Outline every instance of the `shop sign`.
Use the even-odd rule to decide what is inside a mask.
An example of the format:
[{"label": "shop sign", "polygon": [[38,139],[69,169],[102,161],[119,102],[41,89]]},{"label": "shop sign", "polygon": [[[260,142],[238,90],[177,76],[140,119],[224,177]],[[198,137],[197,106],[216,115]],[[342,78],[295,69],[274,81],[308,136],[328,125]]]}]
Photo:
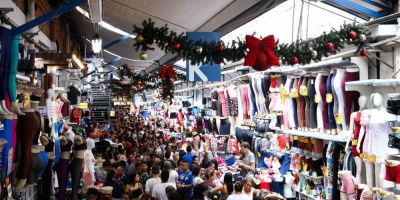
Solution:
[{"label": "shop sign", "polygon": [[[190,64],[190,60],[188,60],[186,66],[186,73],[187,81],[220,81],[221,79],[221,68],[220,64],[211,63],[207,64],[199,65],[192,65]],[[207,42],[213,42],[211,41],[219,42],[220,40],[220,34],[216,32],[186,32],[186,36],[187,36],[189,40],[195,41],[199,41],[199,40]],[[202,52],[198,52],[196,53],[200,53]]]}]

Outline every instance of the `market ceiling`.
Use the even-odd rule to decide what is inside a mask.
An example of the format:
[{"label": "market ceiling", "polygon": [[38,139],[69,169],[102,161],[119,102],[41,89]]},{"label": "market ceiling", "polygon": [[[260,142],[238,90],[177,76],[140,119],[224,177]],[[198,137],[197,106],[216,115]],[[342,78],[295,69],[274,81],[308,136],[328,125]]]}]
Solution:
[{"label": "market ceiling", "polygon": [[[160,27],[167,23],[169,28],[176,32],[197,31],[217,31],[224,35],[273,8],[286,0],[180,0],[103,0],[103,21],[129,34],[131,33],[134,24],[139,25],[144,20],[150,18]],[[159,65],[152,62],[146,62],[138,61],[140,52],[136,52],[132,46],[134,42],[131,37],[106,49],[103,55],[105,63],[110,63],[119,66],[124,63],[133,67],[137,71],[145,70],[148,72],[156,69]],[[364,19],[377,18],[389,14],[393,12],[391,1],[379,0],[372,1],[352,0],[348,1],[338,0],[321,0],[323,2],[346,11],[354,15]],[[90,40],[95,32],[94,25],[78,11],[73,11],[73,17],[78,26],[78,30],[83,36],[87,38],[86,43],[90,48]],[[148,60],[153,60],[160,61],[161,64],[174,62],[178,59],[173,55],[167,55],[157,48],[155,51],[148,51]],[[102,27],[99,33],[103,40],[103,44],[109,44],[124,36],[123,34],[114,32]]]},{"label": "market ceiling", "polygon": [[[222,35],[226,34],[263,13],[277,6],[286,0],[183,0],[103,0],[104,7],[103,21],[128,33],[132,32],[134,24],[140,25],[143,20],[150,18],[159,26],[166,24],[174,31],[178,32],[195,31],[220,31]],[[116,61],[116,67],[124,63],[134,67],[137,72],[145,69],[156,68],[155,64],[151,62],[142,62],[138,61],[140,52],[136,52],[132,46],[134,42],[132,38],[129,38],[124,41],[107,48],[103,55],[105,62]],[[80,12],[74,11],[73,16],[78,28],[82,35],[90,40],[95,31],[94,26],[89,19],[85,18]],[[170,62],[175,57],[172,55],[165,55],[161,50],[157,49],[156,50],[147,52],[149,60],[156,60],[162,63]],[[103,40],[103,44],[108,44],[124,36],[103,28],[99,32]],[[88,40],[86,45],[90,48]]]}]

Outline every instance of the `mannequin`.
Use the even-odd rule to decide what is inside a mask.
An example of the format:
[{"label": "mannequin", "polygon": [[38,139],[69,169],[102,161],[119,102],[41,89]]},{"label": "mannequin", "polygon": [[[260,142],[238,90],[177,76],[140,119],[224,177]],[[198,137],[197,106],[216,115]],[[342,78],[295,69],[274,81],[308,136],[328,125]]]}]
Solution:
[{"label": "mannequin", "polygon": [[95,144],[93,139],[89,138],[86,141],[87,145],[87,149],[84,154],[84,174],[83,174],[85,186],[88,187],[93,186],[96,180],[95,179],[95,174],[94,167],[95,161],[94,156],[92,152],[92,149],[95,148]]},{"label": "mannequin", "polygon": [[336,118],[337,130],[338,133],[342,132],[340,131],[346,129],[346,126],[343,114],[345,110],[344,105],[345,98],[344,95],[344,85],[342,88],[342,82],[345,72],[345,70],[343,69],[337,69],[336,71],[336,75],[335,75],[333,84],[334,86],[335,93],[337,97],[338,107],[338,112],[334,114]]},{"label": "mannequin", "polygon": [[351,114],[350,124],[349,128],[353,133],[352,137],[349,137],[349,139],[347,142],[347,147],[349,144],[351,139],[351,144],[352,152],[356,166],[356,178],[357,182],[361,183],[362,163],[363,163],[361,158],[360,157],[360,150],[359,146],[363,144],[364,140],[362,140],[360,136],[361,134],[363,135],[364,133],[360,133],[361,129],[361,123],[360,125],[362,110],[366,108],[367,104],[367,97],[363,96],[359,96],[361,97],[357,100],[360,106],[360,110]]},{"label": "mannequin", "polygon": [[69,139],[69,136],[65,134],[69,132],[65,132],[59,136],[60,146],[60,151],[61,149],[60,156],[60,160],[56,163],[55,168],[57,172],[57,176],[59,185],[59,191],[57,195],[57,199],[65,200],[66,198],[66,191],[67,183],[69,168],[69,163],[71,151],[71,148],[73,144],[73,141]]},{"label": "mannequin", "polygon": [[24,114],[20,109],[16,100],[16,80],[18,61],[18,46],[21,36],[20,34],[13,37],[12,36],[11,47],[11,54],[10,67],[8,77],[8,92],[11,103],[11,111],[19,115],[24,115]]},{"label": "mannequin", "polygon": [[353,177],[351,171],[339,171],[338,174],[341,179],[342,185],[341,189],[340,198],[342,200],[353,200],[355,196],[356,192],[355,189],[355,185],[359,184],[358,183],[355,177]]},{"label": "mannequin", "polygon": [[13,115],[2,115],[2,116],[4,119],[4,130],[0,131],[0,138],[5,140],[8,141],[4,146],[3,144],[2,153],[2,160],[1,158],[2,166],[2,173],[4,177],[8,177],[11,172],[11,167],[12,163],[10,162],[9,161],[9,152],[10,150],[14,152],[14,150],[12,150],[12,137],[13,119]]},{"label": "mannequin", "polygon": [[390,132],[390,128],[389,121],[396,121],[396,116],[387,112],[383,104],[383,95],[379,93],[375,93],[371,95],[373,106],[374,104],[375,109],[372,109],[369,116],[369,122],[368,131],[369,133],[368,144],[369,162],[374,165],[375,169],[374,173],[375,175],[375,186],[382,188],[383,174],[381,174],[383,163],[387,155],[387,151],[389,150],[388,145],[389,136],[388,135]]},{"label": "mannequin", "polygon": [[[52,170],[53,162],[55,158],[54,145],[53,136],[49,137],[47,133],[43,132],[40,137],[40,141],[43,146],[45,147],[45,151],[48,158],[48,162],[43,173],[42,180],[42,195],[43,199],[50,199],[51,193],[53,186],[52,187],[53,172]],[[42,120],[42,130],[46,131],[45,130],[45,125],[43,117]]]},{"label": "mannequin", "polygon": [[41,149],[39,145],[38,146],[39,137],[41,130],[41,117],[39,112],[38,111],[38,106],[39,102],[36,95],[32,95],[31,98],[31,102],[30,104],[32,109],[34,110],[35,114],[39,120],[39,125],[36,131],[33,139],[32,148],[32,162],[28,176],[27,185],[36,184],[40,173],[44,167],[44,163],[43,159],[40,155],[40,151]]},{"label": "mannequin", "polygon": [[287,199],[294,199],[296,198],[296,194],[294,190],[295,184],[294,186],[294,181],[295,179],[291,172],[288,171],[284,176],[285,183],[284,186],[284,197]]},{"label": "mannequin", "polygon": [[[34,109],[28,108],[22,108],[25,115],[21,115],[18,117],[17,132],[18,141],[21,147],[21,156],[18,160],[18,165],[16,176],[16,183],[15,188],[18,190],[25,186],[27,182],[28,173],[32,165],[37,165],[33,163],[32,156],[32,152],[31,148],[37,131],[40,127],[40,120],[35,113]],[[36,163],[39,165],[41,163]],[[40,150],[37,152],[40,153]]]},{"label": "mannequin", "polygon": [[72,198],[73,200],[77,200],[78,198],[78,189],[79,183],[81,179],[81,172],[82,166],[84,162],[84,155],[87,148],[86,146],[86,142],[82,136],[80,135],[75,135],[74,139],[74,143],[73,147],[74,157],[70,165],[70,170],[72,181]]},{"label": "mannequin", "polygon": [[[5,106],[5,94],[3,97],[3,95],[7,90],[6,91],[7,84],[6,86],[7,80],[7,75],[10,58],[10,52],[11,48],[10,44],[11,38],[11,26],[10,26],[6,24],[2,24],[0,21],[0,31],[2,48],[1,49],[1,54],[2,56],[0,60],[0,76],[2,81],[0,81],[0,87],[2,90],[0,101],[1,101],[0,106],[0,114],[11,114],[11,113]],[[4,105],[3,103],[4,100]]]}]

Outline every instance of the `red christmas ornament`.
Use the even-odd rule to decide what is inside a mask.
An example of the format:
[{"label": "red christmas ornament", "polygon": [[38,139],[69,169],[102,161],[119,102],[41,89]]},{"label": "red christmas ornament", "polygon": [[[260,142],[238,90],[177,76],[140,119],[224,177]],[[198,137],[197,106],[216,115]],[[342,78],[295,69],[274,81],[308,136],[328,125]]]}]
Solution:
[{"label": "red christmas ornament", "polygon": [[217,48],[218,53],[219,52],[223,52],[224,50],[224,44],[222,43],[220,43]]},{"label": "red christmas ornament", "polygon": [[353,40],[355,40],[357,37],[357,33],[354,31],[350,31],[348,35],[349,38]]},{"label": "red christmas ornament", "polygon": [[299,62],[297,57],[292,57],[291,63],[294,65],[294,64],[298,64],[298,62]]},{"label": "red christmas ornament", "polygon": [[360,56],[365,57],[369,56],[368,55],[368,50],[364,49],[360,51]]},{"label": "red christmas ornament", "polygon": [[180,43],[178,41],[174,41],[173,44],[173,49],[176,50],[180,50]]},{"label": "red christmas ornament", "polygon": [[332,52],[334,49],[334,44],[332,43],[327,43],[326,48],[328,52]]}]

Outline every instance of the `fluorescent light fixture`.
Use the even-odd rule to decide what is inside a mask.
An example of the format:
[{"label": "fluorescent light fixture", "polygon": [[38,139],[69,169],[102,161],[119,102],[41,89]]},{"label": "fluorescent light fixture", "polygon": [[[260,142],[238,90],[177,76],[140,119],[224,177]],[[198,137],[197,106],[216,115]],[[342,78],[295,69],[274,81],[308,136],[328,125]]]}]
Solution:
[{"label": "fluorescent light fixture", "polygon": [[[121,35],[124,36],[124,35],[128,35],[132,38],[134,39],[136,36],[122,30],[118,28],[117,28],[110,24],[104,21],[100,21],[98,24],[104,28],[111,31]],[[78,6],[77,8],[76,6],[76,10],[85,16],[85,17],[90,18],[89,13],[85,11],[85,10]]]},{"label": "fluorescent light fixture", "polygon": [[74,53],[72,56],[72,60],[78,65],[80,69],[84,69],[85,67],[82,63],[79,58],[78,59]]},{"label": "fluorescent light fixture", "polygon": [[98,34],[95,34],[93,37],[91,42],[93,53],[97,53],[96,54],[101,52],[102,46],[102,40]]},{"label": "fluorescent light fixture", "polygon": [[102,13],[103,15],[102,8],[102,0],[88,0],[89,8],[91,19],[93,23],[98,23],[102,21]]},{"label": "fluorescent light fixture", "polygon": [[174,84],[184,83],[183,82],[185,81],[179,80],[177,81],[175,81]]}]

